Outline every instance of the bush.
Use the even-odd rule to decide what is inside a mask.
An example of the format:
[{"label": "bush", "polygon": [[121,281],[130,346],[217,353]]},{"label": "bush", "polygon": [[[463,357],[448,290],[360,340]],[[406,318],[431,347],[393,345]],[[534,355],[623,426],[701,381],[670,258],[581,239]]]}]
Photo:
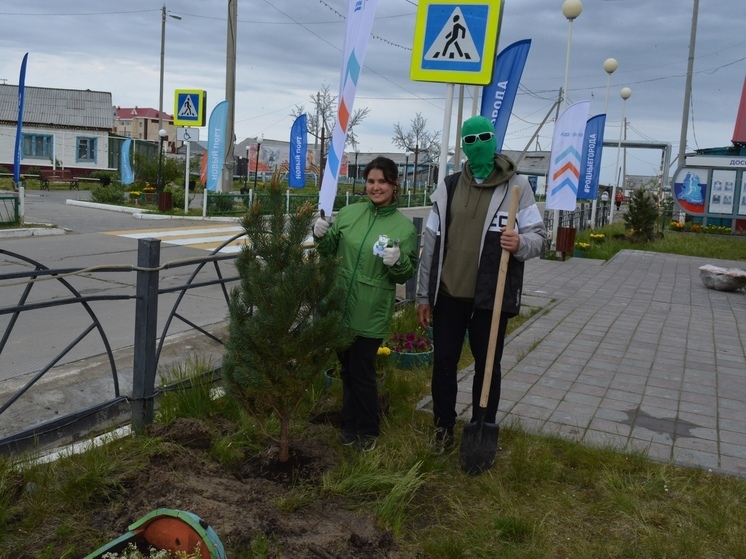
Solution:
[{"label": "bush", "polygon": [[172,207],[176,209],[183,209],[184,205],[184,188],[179,187],[168,186],[165,190],[172,193]]},{"label": "bush", "polygon": [[652,193],[641,188],[635,190],[628,204],[628,211],[624,216],[624,220],[627,230],[629,230],[629,239],[634,242],[652,241],[655,236],[655,226],[658,219],[658,205]]},{"label": "bush", "polygon": [[232,194],[224,193],[216,193],[208,196],[208,212],[212,215],[216,215],[228,213],[233,213],[234,197]]},{"label": "bush", "polygon": [[105,171],[99,170],[101,171],[93,171],[90,175],[91,178],[98,178],[100,182],[103,186],[107,186],[113,182],[117,177],[117,173],[109,171]]},{"label": "bush", "polygon": [[120,187],[107,188],[100,186],[95,186],[90,189],[92,201],[99,203],[117,205],[125,205],[128,198],[125,194],[124,190]]}]

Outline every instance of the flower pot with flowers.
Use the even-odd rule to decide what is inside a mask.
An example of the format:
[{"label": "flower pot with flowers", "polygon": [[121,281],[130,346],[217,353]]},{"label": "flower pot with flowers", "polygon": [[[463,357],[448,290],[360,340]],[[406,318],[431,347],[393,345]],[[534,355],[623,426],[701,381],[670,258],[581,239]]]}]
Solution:
[{"label": "flower pot with flowers", "polygon": [[582,258],[587,257],[590,247],[590,243],[584,242],[576,242],[574,247],[573,256]]},{"label": "flower pot with flowers", "polygon": [[394,367],[405,370],[409,370],[416,367],[423,367],[432,363],[433,353],[433,343],[431,338],[413,331],[403,333],[396,333],[387,341],[386,345],[391,351],[391,355]]}]

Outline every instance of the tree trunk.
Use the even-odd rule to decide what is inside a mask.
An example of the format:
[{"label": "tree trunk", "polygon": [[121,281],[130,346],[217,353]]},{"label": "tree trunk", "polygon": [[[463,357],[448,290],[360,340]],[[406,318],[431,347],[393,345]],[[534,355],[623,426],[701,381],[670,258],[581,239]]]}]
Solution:
[{"label": "tree trunk", "polygon": [[279,457],[279,462],[283,463],[289,461],[289,425],[290,421],[289,417],[283,416],[281,419],[280,444]]}]

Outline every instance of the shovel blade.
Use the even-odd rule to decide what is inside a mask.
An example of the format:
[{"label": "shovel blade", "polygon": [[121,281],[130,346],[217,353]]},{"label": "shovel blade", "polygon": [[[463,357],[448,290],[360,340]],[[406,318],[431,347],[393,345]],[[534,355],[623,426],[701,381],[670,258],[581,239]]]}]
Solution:
[{"label": "shovel blade", "polygon": [[495,459],[497,450],[499,434],[499,425],[494,423],[487,423],[479,420],[464,426],[460,448],[460,463],[462,471],[467,474],[475,476],[490,468]]}]

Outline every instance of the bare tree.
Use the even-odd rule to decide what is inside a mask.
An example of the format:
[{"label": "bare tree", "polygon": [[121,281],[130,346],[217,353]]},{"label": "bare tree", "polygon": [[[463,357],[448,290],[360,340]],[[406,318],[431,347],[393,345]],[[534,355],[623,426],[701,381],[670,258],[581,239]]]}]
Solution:
[{"label": "bare tree", "polygon": [[[321,145],[320,162],[320,169],[323,174],[325,158],[336,122],[337,103],[338,97],[331,94],[329,85],[323,85],[320,91],[309,96],[313,113],[308,115],[308,131],[314,138],[314,149]],[[358,143],[354,128],[368,116],[370,110],[367,108],[357,109],[353,112],[348,125],[345,145],[351,145],[353,150],[357,150]],[[295,118],[306,112],[304,105],[296,105],[290,115]]]},{"label": "bare tree", "polygon": [[399,122],[394,125],[394,134],[392,141],[395,145],[408,151],[414,153],[414,171],[413,182],[416,191],[416,182],[418,165],[420,162],[429,164],[437,161],[438,154],[440,150],[440,145],[439,140],[440,132],[431,132],[426,130],[428,120],[424,118],[421,113],[416,113],[415,117],[410,122],[410,130],[405,132]]}]

